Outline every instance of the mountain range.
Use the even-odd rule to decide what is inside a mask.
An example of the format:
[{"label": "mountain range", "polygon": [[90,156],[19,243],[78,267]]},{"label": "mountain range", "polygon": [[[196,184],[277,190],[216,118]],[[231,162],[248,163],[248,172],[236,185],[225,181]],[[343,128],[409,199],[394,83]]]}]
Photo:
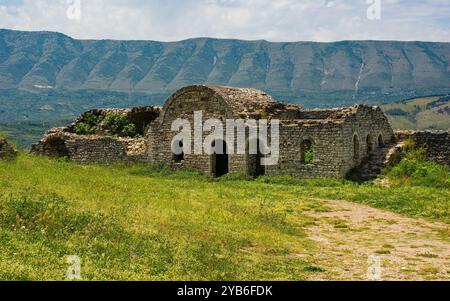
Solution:
[{"label": "mountain range", "polygon": [[329,43],[307,42],[286,42],[250,41],[226,39],[198,38],[175,42],[99,40],[77,40],[60,33],[50,32],[28,32],[0,29],[0,128],[9,131],[22,131],[31,126],[34,137],[45,128],[66,123],[85,110],[98,107],[127,107],[143,105],[161,105],[170,94],[183,86],[203,83],[243,87],[251,87],[263,90],[281,101],[295,103],[307,108],[348,106],[356,103],[385,104],[423,96],[446,95],[450,93],[450,43],[432,42],[370,41],[345,41]]},{"label": "mountain range", "polygon": [[347,41],[331,43],[302,42],[276,43],[261,41],[225,40],[205,38],[191,39],[177,42],[95,40],[76,40],[60,33],[46,32],[23,32],[0,29],[0,89],[17,89],[36,93],[46,93],[50,91],[91,91],[102,92],[139,93],[156,96],[155,101],[161,102],[168,95],[181,87],[192,84],[205,83],[261,89],[283,100],[313,106],[331,106],[342,103],[369,102],[390,102],[419,96],[450,93],[450,43],[377,41]]}]

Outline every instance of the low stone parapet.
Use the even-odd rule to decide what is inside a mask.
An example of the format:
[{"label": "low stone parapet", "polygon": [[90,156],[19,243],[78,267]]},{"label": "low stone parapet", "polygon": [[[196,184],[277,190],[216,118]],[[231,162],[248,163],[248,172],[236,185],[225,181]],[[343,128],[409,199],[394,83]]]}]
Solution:
[{"label": "low stone parapet", "polygon": [[125,138],[120,137],[92,135],[84,136],[66,132],[62,129],[53,129],[46,134],[43,139],[36,144],[32,146],[31,153],[35,155],[54,157],[56,158],[65,157],[76,163],[85,164],[102,164],[109,165],[121,162],[131,162],[142,161],[138,159],[145,154],[145,144],[143,139]]}]

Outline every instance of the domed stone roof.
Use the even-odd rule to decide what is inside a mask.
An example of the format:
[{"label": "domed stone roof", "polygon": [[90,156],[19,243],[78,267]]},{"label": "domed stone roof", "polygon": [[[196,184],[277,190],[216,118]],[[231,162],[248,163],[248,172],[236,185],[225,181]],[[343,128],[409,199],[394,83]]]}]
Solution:
[{"label": "domed stone roof", "polygon": [[175,100],[187,93],[196,92],[209,94],[212,97],[220,98],[228,107],[232,111],[232,115],[243,118],[268,118],[289,110],[293,110],[300,111],[300,108],[296,106],[284,104],[274,99],[266,93],[257,89],[228,87],[224,86],[206,85],[193,85],[180,89],[171,96],[164,107],[165,112]]}]

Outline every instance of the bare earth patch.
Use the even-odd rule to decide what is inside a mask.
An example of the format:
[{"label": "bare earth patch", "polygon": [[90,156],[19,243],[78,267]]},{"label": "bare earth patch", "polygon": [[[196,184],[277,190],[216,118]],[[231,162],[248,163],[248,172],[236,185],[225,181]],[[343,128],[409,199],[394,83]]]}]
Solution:
[{"label": "bare earth patch", "polygon": [[372,275],[367,272],[373,269],[374,257],[381,265],[380,280],[450,280],[450,250],[449,225],[442,223],[428,221],[421,219],[404,217],[400,215],[366,206],[344,201],[337,201],[325,200],[324,204],[330,212],[305,212],[305,214],[316,219],[316,223],[307,229],[310,239],[315,241],[320,247],[320,252],[307,257],[326,270],[326,273],[319,273],[310,280],[373,280]]}]

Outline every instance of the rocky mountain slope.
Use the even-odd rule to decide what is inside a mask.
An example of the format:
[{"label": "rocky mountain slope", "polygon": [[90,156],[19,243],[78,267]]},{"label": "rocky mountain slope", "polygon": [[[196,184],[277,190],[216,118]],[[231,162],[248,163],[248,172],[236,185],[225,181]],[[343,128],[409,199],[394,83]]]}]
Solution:
[{"label": "rocky mountain slope", "polygon": [[119,92],[129,94],[142,93],[161,103],[165,97],[180,87],[196,83],[206,83],[255,88],[262,89],[282,100],[299,103],[308,106],[335,106],[366,102],[378,103],[396,101],[411,97],[450,93],[450,43],[374,41],[349,41],[330,43],[298,42],[292,43],[274,43],[263,41],[224,40],[204,38],[193,39],[177,42],[88,40],[76,40],[62,34],[46,32],[23,32],[0,29],[0,89],[24,90],[35,93],[56,93],[53,91],[72,91]]},{"label": "rocky mountain slope", "polygon": [[[262,89],[281,101],[299,104],[304,107],[335,107],[366,103],[377,104],[398,102],[406,99],[434,95],[446,95],[450,93],[450,43],[374,41],[347,41],[331,43],[300,42],[292,43],[273,43],[265,41],[224,40],[204,38],[193,39],[177,42],[89,40],[76,40],[60,33],[44,32],[24,32],[0,29],[0,129],[9,133],[21,147],[27,147],[38,139],[46,129],[68,123],[81,113],[93,108],[106,107],[126,107],[163,104],[169,95],[179,88],[191,84],[205,83]],[[405,122],[415,123],[415,116],[406,116],[394,107],[388,107],[392,120],[399,119],[398,127],[405,127]],[[438,111],[439,117],[445,116]]]}]

